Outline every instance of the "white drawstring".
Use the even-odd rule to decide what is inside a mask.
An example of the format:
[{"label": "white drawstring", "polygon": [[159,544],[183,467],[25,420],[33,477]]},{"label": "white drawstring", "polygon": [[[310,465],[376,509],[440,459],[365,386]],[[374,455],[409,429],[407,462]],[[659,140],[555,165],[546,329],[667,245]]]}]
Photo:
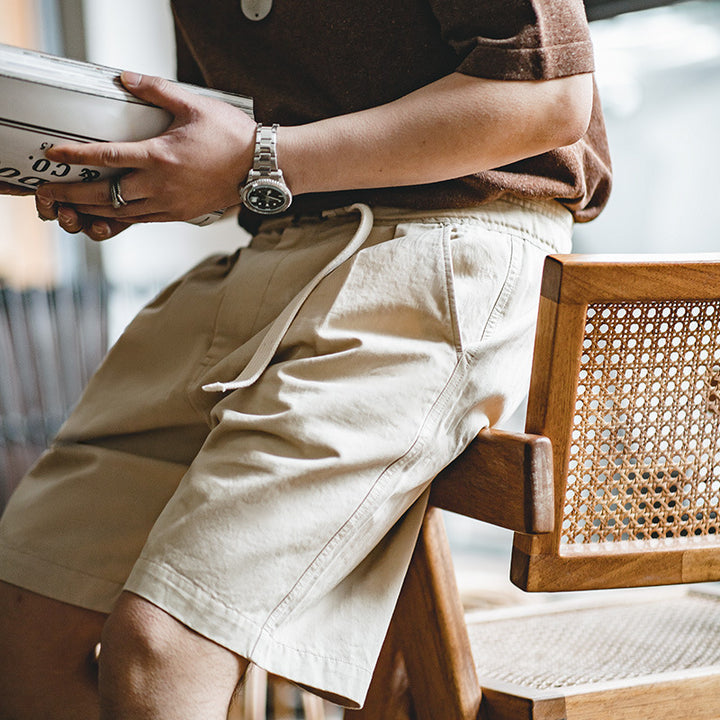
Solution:
[{"label": "white drawstring", "polygon": [[[371,209],[365,204],[357,203],[342,209],[340,212],[358,211],[361,215],[360,224],[353,237],[340,253],[317,274],[292,300],[272,323],[258,348],[240,375],[234,380],[227,382],[216,382],[204,385],[202,389],[209,392],[223,392],[250,386],[258,379],[272,360],[282,340],[301,307],[310,294],[323,279],[353,255],[367,239],[373,227],[374,219]],[[322,216],[329,217],[337,215],[339,211],[325,211]]]}]

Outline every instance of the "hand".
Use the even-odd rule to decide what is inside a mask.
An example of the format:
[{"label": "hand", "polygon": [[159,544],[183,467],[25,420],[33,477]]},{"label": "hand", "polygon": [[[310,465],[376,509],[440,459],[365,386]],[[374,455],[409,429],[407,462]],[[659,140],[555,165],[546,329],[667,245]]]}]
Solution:
[{"label": "hand", "polygon": [[[38,211],[42,217],[57,218],[74,232],[84,228],[93,237],[93,228],[109,231],[108,237],[130,224],[141,222],[159,222],[185,220],[240,203],[237,188],[249,171],[254,147],[255,123],[246,113],[224,102],[196,95],[160,78],[123,73],[122,82],[135,96],[168,110],[175,118],[167,131],[157,137],[137,142],[79,144],[56,146],[46,151],[46,156],[53,161],[122,169],[121,192],[128,205],[115,209],[110,199],[110,182],[106,180],[89,183],[46,183],[37,190]],[[98,226],[104,221],[107,227]]]}]

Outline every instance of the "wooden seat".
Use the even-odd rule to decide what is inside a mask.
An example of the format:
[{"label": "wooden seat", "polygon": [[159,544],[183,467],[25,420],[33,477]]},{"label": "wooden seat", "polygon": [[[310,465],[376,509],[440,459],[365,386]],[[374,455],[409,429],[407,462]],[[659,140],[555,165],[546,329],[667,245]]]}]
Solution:
[{"label": "wooden seat", "polygon": [[569,602],[546,603],[529,611],[501,613],[472,613],[466,618],[477,671],[483,690],[483,717],[516,719],[607,718],[718,718],[720,711],[720,596],[683,590],[679,592],[623,593],[575,603]]},{"label": "wooden seat", "polygon": [[[720,580],[720,255],[647,257],[568,255],[548,258],[544,272],[525,435],[487,430],[433,482],[429,508],[364,709],[346,712],[347,720],[475,720],[720,719],[720,597],[684,584]],[[527,607],[463,615],[439,507],[515,530],[510,579],[524,591],[584,591],[577,600],[552,601]]]}]

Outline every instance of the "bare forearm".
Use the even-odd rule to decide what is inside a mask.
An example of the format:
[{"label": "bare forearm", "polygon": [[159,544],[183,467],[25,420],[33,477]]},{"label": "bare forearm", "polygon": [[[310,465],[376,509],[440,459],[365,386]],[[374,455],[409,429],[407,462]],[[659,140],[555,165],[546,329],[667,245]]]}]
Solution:
[{"label": "bare forearm", "polygon": [[[588,75],[538,82],[484,80],[454,73],[387,105],[300,126],[282,126],[278,135],[279,163],[294,194],[360,188],[398,186],[428,183],[478,172],[574,142],[585,133],[592,104],[592,78]],[[121,169],[124,206],[113,205],[108,182],[44,184],[37,192],[38,212],[43,218],[59,218],[65,229],[76,232],[84,227],[94,239],[107,239],[132,223],[184,220],[239,203],[238,188],[251,167],[256,125],[243,111],[211,98],[203,98],[161,79],[124,73],[125,86],[143,100],[167,109],[175,120],[164,134],[144,141],[117,143],[81,143],[54,147],[47,151],[48,158],[61,162]],[[62,220],[69,211],[74,218]]]},{"label": "bare forearm", "polygon": [[296,193],[428,183],[465,175],[500,166],[574,142],[584,134],[589,118],[592,101],[592,80],[588,74],[548,81],[492,81],[455,73],[387,105],[302,126],[280,128],[279,141],[280,161],[291,189]]}]

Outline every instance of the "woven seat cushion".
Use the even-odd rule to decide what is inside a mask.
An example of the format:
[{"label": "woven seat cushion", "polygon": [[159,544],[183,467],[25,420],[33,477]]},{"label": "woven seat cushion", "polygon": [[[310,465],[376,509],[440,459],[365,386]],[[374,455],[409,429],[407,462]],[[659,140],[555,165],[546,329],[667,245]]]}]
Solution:
[{"label": "woven seat cushion", "polygon": [[569,693],[592,692],[614,686],[625,686],[631,681],[642,684],[680,677],[720,674],[720,594],[680,591],[682,592],[640,591],[634,595],[626,593],[607,602],[608,596],[603,594],[599,603],[592,606],[551,602],[529,609],[523,608],[503,613],[493,611],[468,615],[468,627],[481,686],[525,697],[539,698],[558,697]]}]

